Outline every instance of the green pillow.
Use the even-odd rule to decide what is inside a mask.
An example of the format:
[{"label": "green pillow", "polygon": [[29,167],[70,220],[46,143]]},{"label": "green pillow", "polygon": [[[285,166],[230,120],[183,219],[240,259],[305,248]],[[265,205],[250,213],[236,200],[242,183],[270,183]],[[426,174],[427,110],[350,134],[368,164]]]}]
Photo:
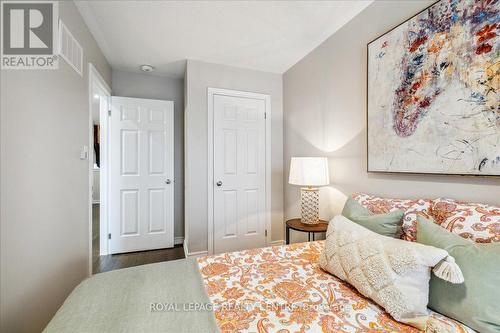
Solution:
[{"label": "green pillow", "polygon": [[383,214],[374,214],[364,207],[353,198],[349,198],[343,208],[342,215],[348,219],[372,231],[385,236],[396,238],[400,238],[402,230],[402,219],[405,211],[399,210]]},{"label": "green pillow", "polygon": [[500,332],[500,243],[492,243],[484,244],[474,243],[448,231],[435,223],[418,215],[417,232],[417,242],[422,244],[429,245],[447,250],[450,255],[454,257],[464,276],[465,283],[459,284],[451,284],[432,275],[430,285],[429,307],[438,312],[463,323],[480,332]]}]

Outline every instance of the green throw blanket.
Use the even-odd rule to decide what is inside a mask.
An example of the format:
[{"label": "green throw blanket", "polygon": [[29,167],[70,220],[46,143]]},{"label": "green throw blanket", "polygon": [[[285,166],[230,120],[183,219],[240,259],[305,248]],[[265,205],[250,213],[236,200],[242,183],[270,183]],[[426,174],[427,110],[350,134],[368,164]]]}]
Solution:
[{"label": "green throw blanket", "polygon": [[196,261],[192,258],[140,266],[103,273],[95,275],[83,281],[69,296],[44,331],[48,333],[57,332],[168,332],[219,332],[213,313],[210,309],[210,302],[204,288]]}]

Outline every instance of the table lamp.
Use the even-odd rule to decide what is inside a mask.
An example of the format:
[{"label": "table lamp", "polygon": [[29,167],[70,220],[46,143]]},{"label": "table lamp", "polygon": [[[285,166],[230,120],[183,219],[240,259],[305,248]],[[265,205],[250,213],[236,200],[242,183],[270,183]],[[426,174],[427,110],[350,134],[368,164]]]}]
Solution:
[{"label": "table lamp", "polygon": [[301,222],[305,224],[315,224],[319,223],[319,190],[318,186],[324,186],[329,184],[329,180],[328,161],[326,157],[292,157],[291,162],[289,178],[289,184],[302,186],[301,191]]}]

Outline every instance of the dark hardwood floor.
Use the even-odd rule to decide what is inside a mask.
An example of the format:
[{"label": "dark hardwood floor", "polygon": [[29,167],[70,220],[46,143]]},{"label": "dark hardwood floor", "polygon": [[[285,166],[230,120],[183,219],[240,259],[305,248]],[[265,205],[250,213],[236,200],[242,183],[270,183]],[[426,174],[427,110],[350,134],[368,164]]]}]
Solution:
[{"label": "dark hardwood floor", "polygon": [[93,264],[93,269],[94,273],[98,273],[124,268],[147,264],[180,259],[184,259],[184,251],[182,245],[178,245],[173,248],[156,250],[145,251],[101,256],[97,257]]},{"label": "dark hardwood floor", "polygon": [[165,261],[175,260],[184,258],[184,251],[182,245],[178,245],[173,248],[128,253],[111,255],[99,256],[99,205],[93,205],[93,272],[94,274],[118,269]]}]

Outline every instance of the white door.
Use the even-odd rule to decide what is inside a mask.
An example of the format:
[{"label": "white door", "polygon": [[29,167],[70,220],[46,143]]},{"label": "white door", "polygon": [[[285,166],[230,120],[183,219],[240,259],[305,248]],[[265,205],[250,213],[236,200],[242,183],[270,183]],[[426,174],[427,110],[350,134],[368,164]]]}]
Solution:
[{"label": "white door", "polygon": [[260,99],[221,95],[215,94],[213,98],[213,127],[214,139],[213,146],[214,186],[213,201],[214,225],[213,236],[215,253],[226,252],[265,246],[266,242],[266,124],[265,116],[266,100]]},{"label": "white door", "polygon": [[110,253],[117,253],[173,247],[173,174],[173,102],[165,101],[118,97],[112,96],[112,109],[109,121],[110,126],[109,163],[109,207]]}]

